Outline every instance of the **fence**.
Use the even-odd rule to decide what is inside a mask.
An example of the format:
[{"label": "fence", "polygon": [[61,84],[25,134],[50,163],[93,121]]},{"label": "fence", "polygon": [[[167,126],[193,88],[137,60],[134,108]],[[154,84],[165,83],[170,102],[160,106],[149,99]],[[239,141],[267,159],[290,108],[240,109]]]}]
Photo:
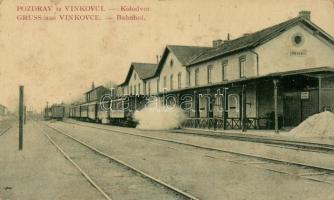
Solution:
[{"label": "fence", "polygon": [[[226,121],[222,118],[187,118],[182,124],[183,129],[184,128],[192,128],[213,129],[224,129],[224,123],[225,125],[225,129],[241,129],[242,127],[242,120],[239,118],[226,118]],[[270,127],[272,120],[273,119],[267,118],[248,118],[245,120],[247,129],[269,129],[273,127]]]}]

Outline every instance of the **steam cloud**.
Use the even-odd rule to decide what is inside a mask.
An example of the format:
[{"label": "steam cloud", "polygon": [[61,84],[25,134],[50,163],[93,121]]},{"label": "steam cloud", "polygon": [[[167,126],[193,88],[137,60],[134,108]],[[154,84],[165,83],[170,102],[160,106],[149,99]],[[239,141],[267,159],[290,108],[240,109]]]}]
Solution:
[{"label": "steam cloud", "polygon": [[180,108],[175,106],[171,107],[154,104],[150,104],[143,109],[134,113],[134,117],[136,121],[138,121],[139,124],[137,126],[138,129],[149,130],[166,130],[176,128],[178,128],[185,119],[186,117],[183,110]]}]

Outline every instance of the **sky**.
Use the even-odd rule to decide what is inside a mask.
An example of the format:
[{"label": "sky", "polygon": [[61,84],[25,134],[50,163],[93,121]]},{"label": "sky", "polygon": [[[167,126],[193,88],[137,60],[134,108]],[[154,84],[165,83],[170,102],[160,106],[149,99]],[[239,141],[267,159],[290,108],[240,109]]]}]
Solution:
[{"label": "sky", "polygon": [[[64,102],[69,102],[83,96],[84,92],[90,88],[93,80],[96,86],[110,82],[121,83],[125,78],[131,62],[142,62],[157,63],[156,55],[161,55],[166,45],[171,44],[203,46],[212,46],[212,40],[219,39],[225,39],[229,32],[232,40],[246,33],[250,33],[284,21],[297,16],[300,10],[311,10],[311,20],[331,35],[334,35],[334,0],[250,0],[143,0],[139,1],[131,0],[79,1],[61,0],[39,1],[0,0],[0,102],[14,112],[18,104],[18,89],[20,84],[25,86],[25,104],[29,107],[39,111],[46,106],[46,101],[50,104]],[[88,12],[64,12],[65,6],[78,6],[82,5],[102,5],[106,11],[92,13],[98,14],[100,20],[92,21],[72,21],[18,20],[17,16],[28,15],[35,15],[92,14]],[[17,6],[51,6],[64,8],[59,12],[36,11],[32,12],[17,11]],[[129,15],[144,15],[146,21],[116,21],[116,14]],[[150,11],[136,12],[121,12],[121,6],[137,6],[148,8]]]}]

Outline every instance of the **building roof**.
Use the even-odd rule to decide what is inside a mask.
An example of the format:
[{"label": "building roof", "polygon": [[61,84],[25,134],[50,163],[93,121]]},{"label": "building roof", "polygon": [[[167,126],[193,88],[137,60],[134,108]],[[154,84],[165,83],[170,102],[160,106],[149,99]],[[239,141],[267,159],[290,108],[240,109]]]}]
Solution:
[{"label": "building roof", "polygon": [[160,73],[165,62],[169,53],[172,52],[178,60],[182,65],[186,66],[188,62],[188,60],[212,48],[213,47],[207,47],[193,46],[173,45],[167,45],[160,60],[158,64],[158,67],[155,76],[159,74]]},{"label": "building roof", "polygon": [[282,77],[294,75],[301,75],[306,74],[310,75],[312,74],[327,73],[333,73],[334,71],[334,67],[326,66],[322,66],[324,67],[317,67],[305,69],[291,70],[292,71],[278,72],[271,73],[263,77]]},{"label": "building roof", "polygon": [[85,92],[85,94],[89,93],[95,90],[102,88],[106,90],[110,90],[109,89],[102,85],[100,86],[99,86],[89,90],[90,91]]},{"label": "building roof", "polygon": [[302,23],[318,34],[323,37],[331,43],[334,44],[334,38],[328,34],[309,20],[304,17],[300,16],[299,17],[293,18],[281,23],[261,30],[235,39],[231,40],[224,41],[220,47],[216,48],[212,48],[194,57],[187,62],[187,66],[189,66],[206,61],[229,54],[241,51],[241,50],[250,49],[254,48],[276,37],[286,30],[299,23]]},{"label": "building roof", "polygon": [[322,66],[324,67],[317,67],[306,69],[293,70],[289,71],[281,72],[276,72],[261,76],[257,76],[245,78],[219,82],[208,85],[193,86],[191,87],[184,88],[172,90],[171,92],[177,92],[187,90],[202,89],[212,87],[223,86],[227,86],[235,84],[239,84],[260,80],[269,80],[278,79],[290,76],[300,75],[307,76],[319,77],[334,76],[334,67],[326,66]]},{"label": "building roof", "polygon": [[137,73],[140,78],[142,79],[146,79],[151,77],[154,76],[155,72],[157,68],[157,64],[145,63],[132,63],[132,65],[134,69]]},{"label": "building roof", "polygon": [[125,80],[120,86],[126,85],[129,81],[131,77],[133,70],[136,71],[140,79],[144,80],[150,78],[154,76],[157,69],[157,64],[147,63],[141,63],[133,62],[135,63],[131,63],[131,65],[129,69],[128,73]]},{"label": "building roof", "polygon": [[166,48],[173,53],[176,57],[181,63],[182,65],[186,65],[188,60],[194,56],[198,55],[198,54],[210,49],[211,49],[211,47],[207,47],[191,46],[170,45],[169,45],[167,45]]}]

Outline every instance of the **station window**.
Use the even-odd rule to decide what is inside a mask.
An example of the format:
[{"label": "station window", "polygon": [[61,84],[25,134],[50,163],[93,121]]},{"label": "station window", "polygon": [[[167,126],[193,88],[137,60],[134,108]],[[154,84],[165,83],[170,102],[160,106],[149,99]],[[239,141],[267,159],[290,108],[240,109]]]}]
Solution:
[{"label": "station window", "polygon": [[159,77],[157,80],[157,93],[159,93],[160,79]]},{"label": "station window", "polygon": [[218,108],[222,108],[222,107],[223,103],[222,105],[223,100],[222,96],[217,96],[216,99],[215,104]]},{"label": "station window", "polygon": [[190,71],[187,71],[187,78],[186,76],[187,80],[187,87],[190,87]]},{"label": "station window", "polygon": [[133,93],[132,86],[130,86],[130,95],[134,94]]},{"label": "station window", "polygon": [[148,95],[150,95],[151,91],[151,84],[152,83],[148,82]]},{"label": "station window", "polygon": [[239,59],[239,66],[240,78],[244,78],[246,77],[245,74],[246,61],[246,57],[245,56],[241,56]]},{"label": "station window", "polygon": [[173,67],[174,62],[172,58],[170,61],[170,67]]},{"label": "station window", "polygon": [[138,87],[138,94],[140,95],[141,88],[141,84],[139,82]]},{"label": "station window", "polygon": [[298,33],[297,33],[293,35],[292,38],[292,42],[294,46],[298,47],[302,45],[304,41],[303,36],[302,34]]},{"label": "station window", "polygon": [[207,80],[209,84],[212,83],[212,74],[213,66],[211,65],[210,64],[207,68]]},{"label": "station window", "polygon": [[170,90],[174,89],[173,88],[173,75],[174,74],[170,75]]},{"label": "station window", "polygon": [[136,85],[134,85],[134,94],[135,96],[137,92],[136,89]]},{"label": "station window", "polygon": [[134,80],[136,80],[136,73],[134,73]]},{"label": "station window", "polygon": [[228,61],[226,60],[227,61],[223,61],[222,64],[222,81],[226,81],[227,79],[227,71]]},{"label": "station window", "polygon": [[165,89],[167,85],[167,78],[168,77],[164,76],[163,81],[163,86],[164,88],[162,89]]},{"label": "station window", "polygon": [[178,74],[178,88],[181,88],[181,82],[182,74],[180,71]]},{"label": "station window", "polygon": [[198,86],[199,84],[199,69],[197,69],[199,68],[195,69],[195,81],[194,79],[195,83],[195,86]]}]

